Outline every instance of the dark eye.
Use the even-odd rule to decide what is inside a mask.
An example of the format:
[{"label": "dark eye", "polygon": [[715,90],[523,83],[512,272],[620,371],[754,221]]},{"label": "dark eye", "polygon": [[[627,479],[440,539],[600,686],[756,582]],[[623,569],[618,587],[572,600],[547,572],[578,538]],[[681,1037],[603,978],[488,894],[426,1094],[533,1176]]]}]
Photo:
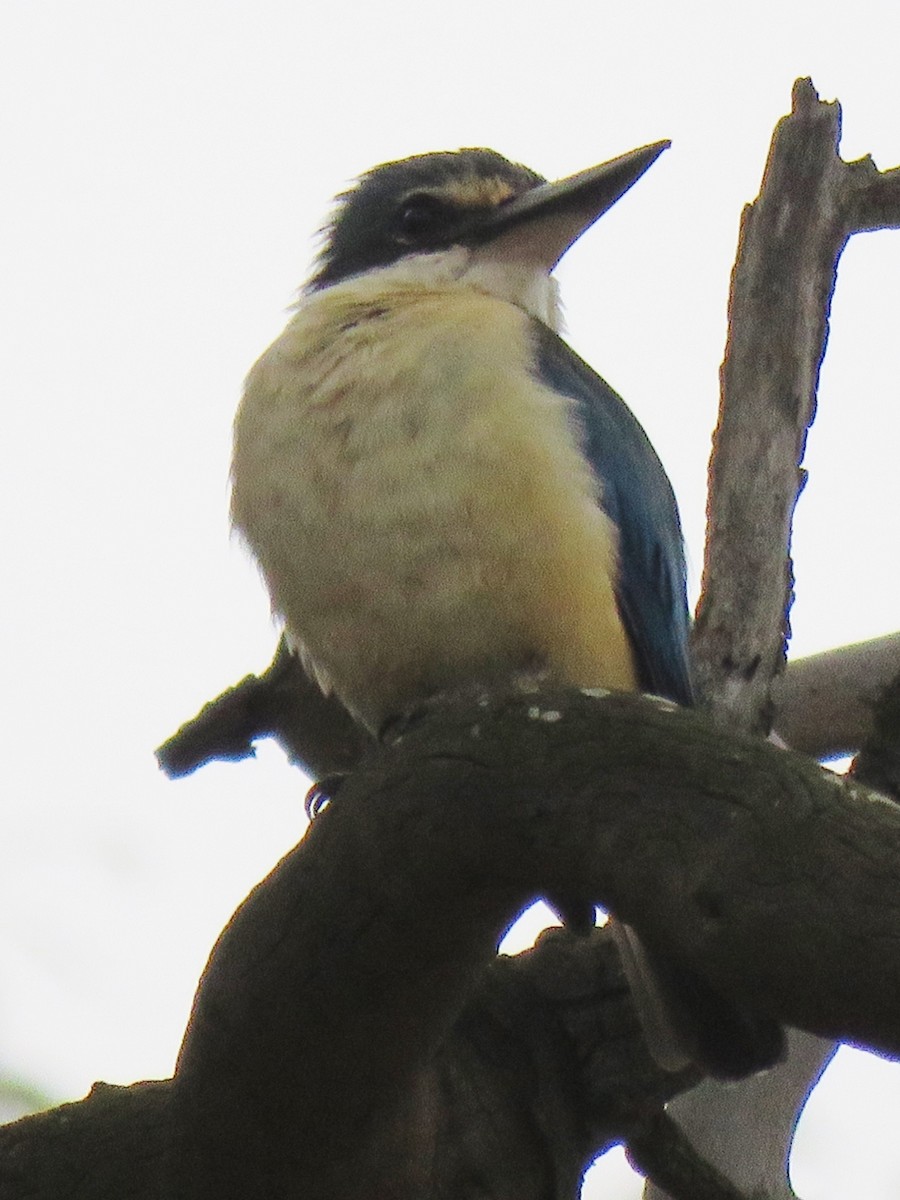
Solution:
[{"label": "dark eye", "polygon": [[448,216],[447,206],[433,195],[422,193],[406,197],[398,210],[395,225],[395,236],[398,241],[413,244],[428,240],[438,232]]}]

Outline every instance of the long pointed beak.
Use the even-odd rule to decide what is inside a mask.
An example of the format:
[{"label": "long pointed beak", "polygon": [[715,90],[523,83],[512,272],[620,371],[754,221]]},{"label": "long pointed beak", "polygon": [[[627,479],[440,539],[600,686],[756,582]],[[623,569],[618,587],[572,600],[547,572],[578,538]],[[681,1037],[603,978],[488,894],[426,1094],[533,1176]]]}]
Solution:
[{"label": "long pointed beak", "polygon": [[640,148],[561,180],[537,186],[511,201],[483,214],[467,232],[466,240],[475,245],[487,257],[523,259],[550,272],[576,240],[636,182],[671,143],[665,140]]}]

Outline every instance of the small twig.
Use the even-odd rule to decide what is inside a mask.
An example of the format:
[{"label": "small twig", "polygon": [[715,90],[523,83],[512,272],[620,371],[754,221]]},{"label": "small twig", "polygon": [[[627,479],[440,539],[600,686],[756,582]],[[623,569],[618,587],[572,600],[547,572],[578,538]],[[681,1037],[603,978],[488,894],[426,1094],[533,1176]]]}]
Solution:
[{"label": "small twig", "polygon": [[181,777],[214,760],[237,760],[252,756],[256,739],[275,737],[290,757],[317,778],[350,770],[373,740],[350,716],[335,698],[326,698],[304,672],[299,659],[288,651],[283,639],[270,666],[261,676],[249,675],[203,707],[199,714],[186,723],[155,752],[161,768],[172,778]]}]

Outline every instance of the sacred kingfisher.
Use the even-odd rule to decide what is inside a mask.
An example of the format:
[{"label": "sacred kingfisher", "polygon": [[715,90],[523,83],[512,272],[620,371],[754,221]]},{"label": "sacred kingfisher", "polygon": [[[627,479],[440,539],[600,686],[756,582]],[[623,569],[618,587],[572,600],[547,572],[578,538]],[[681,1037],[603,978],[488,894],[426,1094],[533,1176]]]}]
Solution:
[{"label": "sacred kingfisher", "polygon": [[[528,677],[575,685],[652,692],[688,706],[692,701],[688,659],[689,616],[679,515],[669,480],[641,426],[620,397],[562,340],[554,268],[569,247],[647,170],[669,143],[657,142],[555,183],[487,148],[433,153],[382,164],[339,197],[318,261],[285,330],[251,369],[234,428],[232,520],[257,559],[289,642],[314,678],[372,732],[430,695],[464,685]],[[675,967],[658,971],[669,994],[686,984],[701,1027],[686,1038],[693,1056],[718,1075],[740,1074],[777,1056],[776,1035]]]}]

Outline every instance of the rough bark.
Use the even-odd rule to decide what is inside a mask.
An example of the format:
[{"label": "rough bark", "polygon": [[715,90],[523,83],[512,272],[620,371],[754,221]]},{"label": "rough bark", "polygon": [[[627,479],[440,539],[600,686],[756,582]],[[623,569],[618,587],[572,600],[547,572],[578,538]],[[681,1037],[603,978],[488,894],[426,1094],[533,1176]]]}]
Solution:
[{"label": "rough bark", "polygon": [[706,554],[694,639],[697,680],[706,706],[733,727],[768,733],[773,719],[772,681],[784,668],[793,580],[789,551],[792,514],[804,481],[802,462],[808,428],[814,419],[818,379],[827,339],[829,313],[839,257],[853,232],[900,226],[900,168],[880,174],[869,157],[849,164],[839,158],[841,111],[838,103],[822,103],[808,78],[794,84],[792,112],[777,123],[759,197],[744,209],[730,295],[728,337],[721,373],[721,404],[710,467],[710,497]]},{"label": "rough bark", "polygon": [[[661,945],[724,991],[795,1026],[900,1053],[896,997],[900,983],[900,807],[754,737],[728,735],[703,716],[646,697],[565,692],[442,702],[400,730],[350,778],[301,843],[247,899],[219,941],[198,992],[172,1092],[167,1195],[176,1197],[417,1196],[475,1195],[489,1160],[517,1173],[492,1180],[488,1196],[570,1196],[590,1154],[629,1129],[621,1097],[606,1093],[619,1112],[604,1118],[586,1102],[585,1029],[576,1032],[579,987],[565,980],[565,953],[546,975],[565,995],[503,1001],[484,1022],[472,1007],[505,924],[535,894],[573,886],[629,920],[649,946]],[[467,1081],[465,1057],[493,1065],[520,1100],[495,1105]],[[657,1073],[655,1086],[631,1089],[632,1121],[667,1094]],[[456,1087],[445,1088],[442,1057],[461,1035],[466,1054],[453,1053]],[[452,1146],[465,1148],[450,1182],[443,1172]],[[11,1157],[0,1140],[0,1165]]]},{"label": "rough bark", "polygon": [[774,684],[775,730],[790,747],[818,759],[853,754],[869,741],[875,732],[875,714],[877,702],[894,679],[900,677],[900,632],[826,652],[789,663],[785,672]]},{"label": "rough bark", "polygon": [[[686,1080],[664,1076],[647,1055],[614,947],[603,931],[578,939],[555,929],[544,934],[533,952],[489,962],[458,1017],[429,1057],[409,1094],[394,1091],[368,1099],[379,1112],[377,1136],[364,1121],[356,1131],[338,1119],[337,1135],[350,1146],[345,1166],[353,1180],[310,1180],[311,1144],[342,1110],[339,1078],[315,1094],[303,1078],[284,1080],[285,1091],[254,1108],[260,1073],[248,1052],[236,1075],[223,1075],[231,1104],[217,1105],[214,1116],[191,1107],[196,1079],[168,1080],[126,1088],[96,1087],[85,1101],[27,1119],[0,1131],[0,1195],[21,1200],[120,1200],[142,1200],[175,1195],[240,1197],[398,1195],[461,1197],[471,1195],[544,1199],[574,1195],[591,1147],[601,1147],[670,1097]],[[288,1056],[306,1029],[306,1001],[289,986],[285,995]],[[277,1056],[284,1030],[280,1025],[269,1032],[252,1030],[253,1045]],[[194,1154],[170,1140],[171,1129],[185,1121]],[[239,936],[238,959],[254,958],[252,929]],[[276,1109],[276,1137],[263,1146],[258,1139],[269,1132],[270,1106]],[[415,1105],[414,1120],[396,1112],[410,1095]],[[207,1140],[197,1149],[207,1118],[213,1122]],[[201,1029],[197,1036],[216,1036],[216,1030]],[[334,1066],[341,1070],[344,1056],[339,1051]]]},{"label": "rough bark", "polygon": [[336,699],[325,697],[319,687],[308,678],[297,657],[291,654],[282,638],[271,665],[260,676],[249,675],[206,705],[201,711],[178,729],[156,752],[160,766],[170,778],[182,777],[214,760],[232,761],[254,756],[254,742],[265,737],[275,737],[293,762],[300,764],[316,779],[350,771],[373,740],[366,730],[359,726]]}]

